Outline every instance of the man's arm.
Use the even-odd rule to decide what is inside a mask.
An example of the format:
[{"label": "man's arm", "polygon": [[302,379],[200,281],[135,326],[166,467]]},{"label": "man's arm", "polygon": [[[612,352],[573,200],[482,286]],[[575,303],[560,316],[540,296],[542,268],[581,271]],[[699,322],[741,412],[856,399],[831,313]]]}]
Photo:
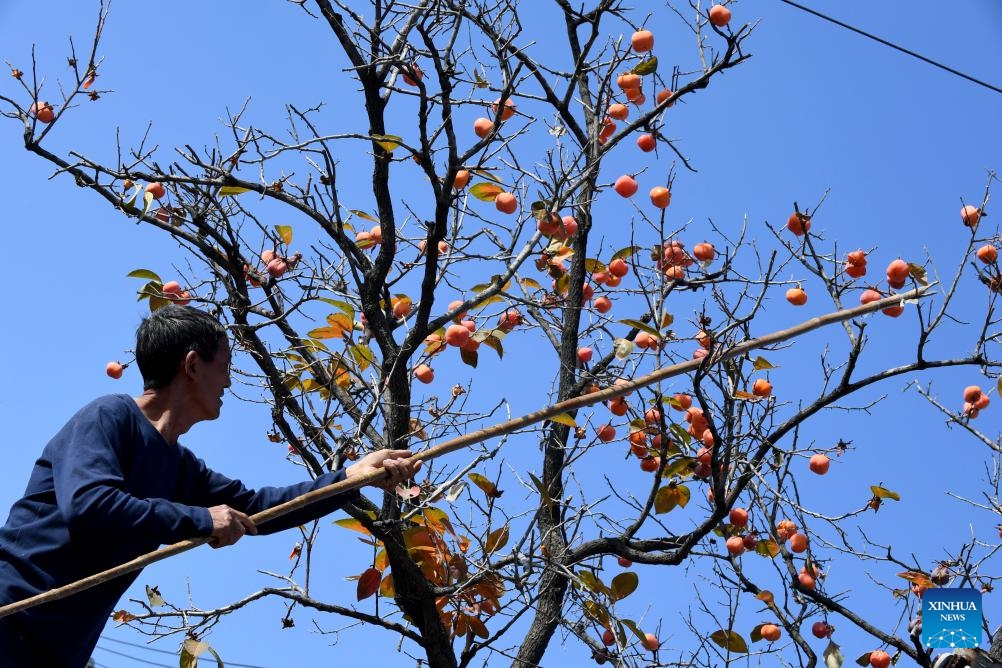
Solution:
[{"label": "man's arm", "polygon": [[202,482],[198,497],[191,499],[191,503],[208,505],[213,521],[211,546],[218,547],[232,544],[245,534],[269,534],[300,525],[328,514],[340,508],[358,493],[354,491],[328,498],[255,527],[249,516],[308,493],[346,479],[370,474],[384,468],[390,475],[374,485],[390,491],[399,483],[413,477],[420,468],[421,462],[412,458],[409,450],[381,450],[368,454],[347,468],[325,474],[314,480],[283,487],[266,487],[255,490],[248,489],[240,481],[227,478],[209,469],[189,452],[190,464]]}]

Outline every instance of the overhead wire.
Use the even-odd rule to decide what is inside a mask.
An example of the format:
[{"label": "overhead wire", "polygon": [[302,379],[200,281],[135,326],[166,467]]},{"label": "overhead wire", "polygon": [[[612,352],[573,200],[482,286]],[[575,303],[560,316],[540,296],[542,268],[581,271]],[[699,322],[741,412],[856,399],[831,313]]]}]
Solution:
[{"label": "overhead wire", "polygon": [[849,30],[932,65],[974,83],[998,93],[1002,93],[1002,88],[993,85],[945,65],[911,50],[900,46],[856,27],[790,0],[779,0],[786,4],[797,8]]},{"label": "overhead wire", "polygon": [[[152,652],[174,656],[177,656],[177,652],[171,651],[131,642],[107,636],[102,636],[102,640],[108,641],[134,648]],[[235,662],[227,660],[224,664],[237,668],[266,668],[262,666]],[[113,651],[106,648],[101,648],[107,651]]]}]

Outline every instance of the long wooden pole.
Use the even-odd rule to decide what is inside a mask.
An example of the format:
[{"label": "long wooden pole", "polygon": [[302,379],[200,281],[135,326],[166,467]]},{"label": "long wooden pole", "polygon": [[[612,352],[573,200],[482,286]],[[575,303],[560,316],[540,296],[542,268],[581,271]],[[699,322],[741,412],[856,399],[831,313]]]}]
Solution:
[{"label": "long wooden pole", "polygon": [[[661,368],[651,373],[597,392],[578,396],[490,427],[460,436],[415,454],[418,460],[430,460],[496,437],[508,434],[559,415],[618,397],[669,378],[694,371],[702,364],[713,364],[743,355],[753,350],[795,338],[810,331],[841,322],[923,296],[933,285],[929,285],[863,305],[816,317],[787,329],[775,332],[716,351],[707,358],[691,360]],[[49,602],[56,601],[207,543],[208,536],[186,540],[164,547],[107,570],[52,590],[0,607],[0,618]],[[249,518],[256,524],[264,523],[322,500],[381,480],[386,477],[385,471],[378,470],[370,474],[354,477],[305,494],[256,514]]]}]

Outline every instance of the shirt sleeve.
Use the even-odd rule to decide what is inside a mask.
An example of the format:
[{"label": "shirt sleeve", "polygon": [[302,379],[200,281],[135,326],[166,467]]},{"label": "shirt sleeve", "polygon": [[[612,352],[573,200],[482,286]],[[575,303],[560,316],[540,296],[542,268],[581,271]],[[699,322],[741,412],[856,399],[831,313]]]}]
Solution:
[{"label": "shirt sleeve", "polygon": [[[184,451],[198,483],[195,487],[196,497],[188,500],[193,504],[206,506],[227,505],[250,516],[310,492],[321,489],[345,479],[345,469],[326,473],[313,480],[282,487],[263,487],[256,490],[248,489],[241,481],[228,478],[208,468],[201,459],[196,458],[190,451]],[[358,490],[352,490],[319,501],[270,521],[257,525],[258,533],[264,535],[278,532],[317,519],[337,510],[358,496]]]},{"label": "shirt sleeve", "polygon": [[207,509],[158,498],[140,498],[128,492],[122,462],[132,441],[128,422],[117,418],[112,410],[102,406],[88,419],[76,419],[62,446],[50,452],[53,479],[57,505],[72,535],[85,536],[88,540],[127,537],[130,541],[166,544],[193,537],[210,535],[213,526]]}]

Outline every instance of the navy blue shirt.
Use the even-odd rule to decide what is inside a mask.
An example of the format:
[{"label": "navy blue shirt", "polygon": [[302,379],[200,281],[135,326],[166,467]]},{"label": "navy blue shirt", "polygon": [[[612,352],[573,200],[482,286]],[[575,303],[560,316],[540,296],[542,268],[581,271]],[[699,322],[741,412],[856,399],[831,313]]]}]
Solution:
[{"label": "navy blue shirt", "polygon": [[[224,504],[250,515],[345,478],[343,470],[322,475],[315,480],[286,487],[266,487],[256,491],[211,470],[187,448],[166,441],[128,395],[109,395],[93,401],[73,416],[44,449],[34,467],[23,497],[12,506],[7,523],[0,531],[0,606],[73,582],[118,565],[166,544],[211,535],[212,523],[207,507]],[[21,612],[9,621],[64,659],[69,666],[84,666],[118,600],[139,574],[135,572],[63,599]],[[259,533],[266,534],[293,527],[336,510],[352,497],[342,494],[258,526]]]}]

